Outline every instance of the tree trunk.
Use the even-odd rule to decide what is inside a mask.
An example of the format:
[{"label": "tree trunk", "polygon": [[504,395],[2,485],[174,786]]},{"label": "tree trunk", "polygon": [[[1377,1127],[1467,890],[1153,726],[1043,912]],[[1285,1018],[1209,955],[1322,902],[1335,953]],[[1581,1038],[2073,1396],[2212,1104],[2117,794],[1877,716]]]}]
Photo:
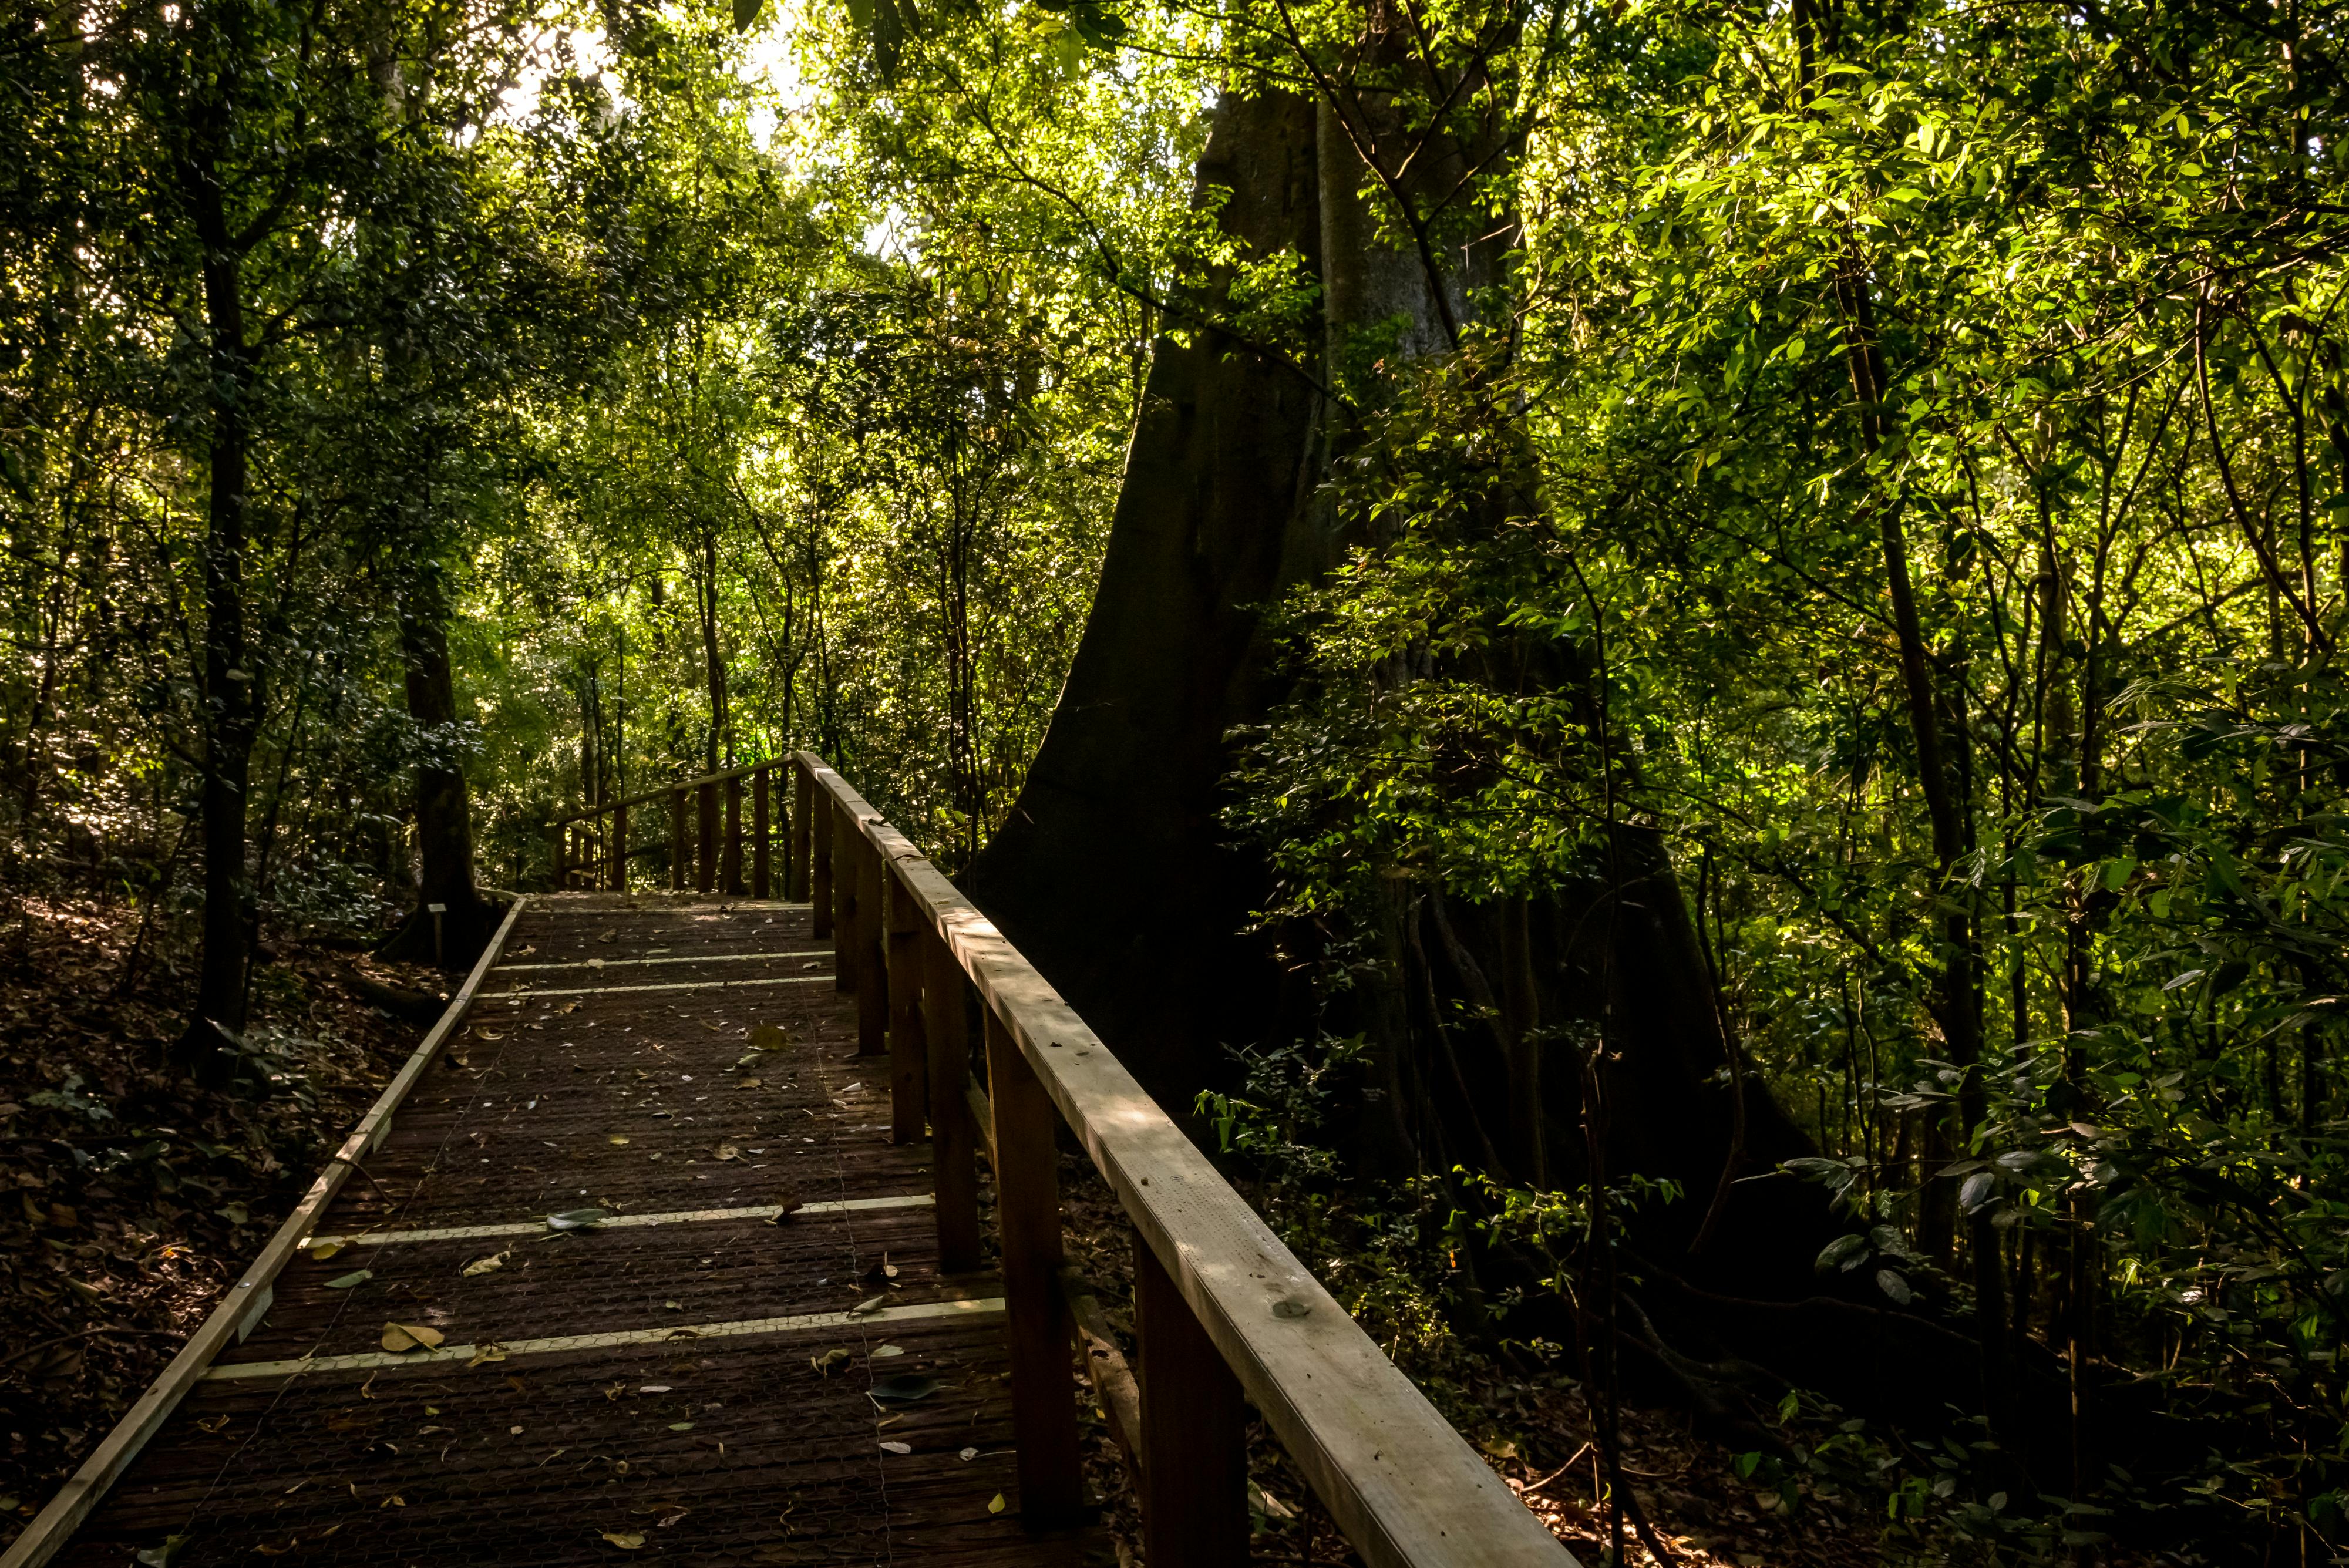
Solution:
[{"label": "tree trunk", "polygon": [[497,912],[477,891],[468,793],[461,765],[455,753],[459,713],[447,641],[445,597],[437,579],[411,584],[400,593],[398,609],[406,695],[411,722],[433,749],[415,769],[414,797],[419,861],[417,905],[402,926],[378,949],[378,956],[405,961],[433,962],[449,971],[469,968],[481,953],[496,924]]},{"label": "tree trunk", "polygon": [[[1161,1103],[1184,1108],[1200,1085],[1222,1076],[1219,1042],[1258,1037],[1279,994],[1276,972],[1259,950],[1237,936],[1247,910],[1262,903],[1259,868],[1228,846],[1217,821],[1230,727],[1262,714],[1267,697],[1258,609],[1329,565],[1334,545],[1310,500],[1319,480],[1323,400],[1305,376],[1209,329],[1185,345],[1157,343],[1090,619],[1042,745],[1005,823],[972,864],[970,890],[1104,1035]],[[1313,104],[1291,94],[1221,98],[1197,175],[1199,191],[1229,190],[1221,223],[1257,256],[1290,245],[1310,259],[1319,249]]]},{"label": "tree trunk", "polygon": [[242,269],[230,244],[218,187],[207,161],[193,168],[190,179],[200,238],[206,250],[202,278],[212,373],[208,412],[208,517],[203,556],[204,665],[201,701],[204,755],[200,809],[204,893],[196,1006],[173,1054],[202,1082],[223,1083],[233,1071],[230,1036],[240,1035],[246,1025],[251,894],[246,860],[250,764],[258,722],[257,677],[247,645],[243,581],[247,535],[251,356],[244,331]]}]

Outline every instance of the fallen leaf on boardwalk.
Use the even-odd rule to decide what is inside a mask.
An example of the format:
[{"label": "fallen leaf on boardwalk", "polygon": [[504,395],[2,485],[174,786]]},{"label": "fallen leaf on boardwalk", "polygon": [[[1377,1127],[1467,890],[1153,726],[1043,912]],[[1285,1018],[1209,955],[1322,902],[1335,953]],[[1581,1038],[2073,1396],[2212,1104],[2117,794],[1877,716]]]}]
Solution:
[{"label": "fallen leaf on boardwalk", "polygon": [[992,1497],[988,1505],[988,1511],[991,1514],[1000,1514],[1005,1511],[1007,1504],[1005,1496],[1000,1491]]},{"label": "fallen leaf on boardwalk", "polygon": [[674,1431],[688,1431],[694,1429],[694,1423],[689,1421],[669,1423],[667,1429]]},{"label": "fallen leaf on boardwalk", "polygon": [[[478,1029],[473,1031],[478,1038],[490,1041],[498,1041],[506,1037],[503,1033],[484,1029]],[[460,1067],[467,1064],[460,1058],[457,1063]]]},{"label": "fallen leaf on boardwalk", "polygon": [[384,1350],[397,1354],[417,1349],[436,1347],[442,1344],[444,1336],[440,1331],[423,1325],[406,1325],[387,1320],[379,1341]]},{"label": "fallen leaf on boardwalk", "polygon": [[616,940],[616,929],[611,929],[599,933],[595,939],[597,942],[608,944]]},{"label": "fallen leaf on boardwalk", "polygon": [[820,1374],[828,1376],[834,1368],[846,1363],[850,1358],[850,1352],[844,1348],[835,1347],[811,1357],[811,1364]]},{"label": "fallen leaf on boardwalk", "polygon": [[371,1270],[362,1269],[326,1282],[325,1288],[336,1290],[347,1290],[357,1287],[374,1277]]},{"label": "fallen leaf on boardwalk", "polygon": [[762,1080],[756,1078],[749,1078],[738,1082],[735,1085],[738,1089],[756,1089],[763,1086]]},{"label": "fallen leaf on boardwalk", "polygon": [[592,970],[599,971],[605,967],[607,961],[601,958],[591,958],[584,961]]},{"label": "fallen leaf on boardwalk", "polygon": [[730,1144],[720,1144],[715,1152],[715,1158],[720,1162],[738,1160],[740,1157],[740,1151],[738,1147]]},{"label": "fallen leaf on boardwalk", "polygon": [[638,1393],[642,1395],[657,1395],[674,1391],[671,1385],[648,1384],[639,1386]]},{"label": "fallen leaf on boardwalk", "polygon": [[502,1251],[494,1254],[477,1259],[464,1265],[461,1272],[465,1277],[476,1277],[502,1269],[509,1254],[509,1251]]},{"label": "fallen leaf on boardwalk", "polygon": [[690,1511],[681,1505],[670,1504],[665,1506],[674,1511],[667,1513],[657,1521],[659,1528],[667,1528],[674,1525]]},{"label": "fallen leaf on boardwalk", "polygon": [[591,1229],[598,1226],[609,1216],[606,1211],[597,1209],[583,1209],[551,1214],[546,1222],[551,1231],[564,1231]]},{"label": "fallen leaf on boardwalk", "polygon": [[204,1419],[200,1419],[195,1423],[199,1428],[208,1434],[218,1434],[226,1428],[230,1418],[226,1414]]},{"label": "fallen leaf on boardwalk", "polygon": [[379,1510],[394,1507],[406,1507],[404,1497],[393,1492],[386,1496],[378,1505]]},{"label": "fallen leaf on boardwalk", "polygon": [[787,1033],[781,1026],[771,1023],[765,1023],[753,1027],[748,1038],[748,1044],[752,1051],[761,1052],[779,1051],[785,1048],[788,1042]]},{"label": "fallen leaf on boardwalk", "polygon": [[641,1533],[631,1532],[601,1532],[602,1538],[616,1546],[625,1550],[634,1550],[641,1548],[646,1541]]},{"label": "fallen leaf on boardwalk", "polygon": [[879,1443],[879,1448],[886,1452],[902,1456],[910,1455],[913,1451],[911,1445],[901,1441],[885,1440]]},{"label": "fallen leaf on boardwalk", "polygon": [[674,1300],[668,1300],[663,1302],[663,1307],[667,1310],[682,1310],[681,1303]]},{"label": "fallen leaf on boardwalk", "polygon": [[173,1535],[167,1538],[160,1545],[142,1550],[136,1554],[136,1562],[144,1568],[163,1568],[173,1561],[191,1538],[185,1535]]},{"label": "fallen leaf on boardwalk", "polygon": [[766,1222],[771,1224],[782,1224],[803,1207],[803,1201],[796,1198],[786,1198],[781,1201],[778,1212]]},{"label": "fallen leaf on boardwalk", "polygon": [[875,1359],[898,1356],[905,1354],[903,1347],[895,1345],[883,1345],[873,1349],[868,1355],[868,1359]]},{"label": "fallen leaf on boardwalk", "polygon": [[574,1000],[564,1004],[556,1010],[560,1013],[567,1014],[577,1011],[581,1004],[578,1001]]},{"label": "fallen leaf on boardwalk", "polygon": [[871,1313],[881,1307],[885,1302],[885,1296],[876,1295],[861,1303],[850,1309],[847,1315],[854,1316],[861,1316]]},{"label": "fallen leaf on boardwalk", "polygon": [[477,1346],[474,1355],[468,1364],[468,1370],[487,1364],[502,1362],[507,1360],[507,1354],[502,1345],[491,1341]]},{"label": "fallen leaf on boardwalk", "polygon": [[374,1426],[380,1417],[374,1413],[357,1414],[346,1413],[330,1417],[325,1424],[328,1431],[339,1433],[367,1430]]},{"label": "fallen leaf on boardwalk", "polygon": [[868,1389],[868,1396],[878,1404],[910,1403],[928,1397],[945,1386],[938,1379],[917,1374],[904,1374],[882,1380]]},{"label": "fallen leaf on boardwalk", "polygon": [[607,1401],[615,1401],[625,1389],[624,1383],[616,1383],[604,1386],[601,1390]]},{"label": "fallen leaf on boardwalk", "polygon": [[884,1429],[890,1425],[897,1423],[905,1418],[901,1412],[882,1417],[875,1422],[876,1429]]},{"label": "fallen leaf on boardwalk", "polygon": [[294,1537],[283,1545],[274,1545],[265,1542],[257,1542],[253,1549],[256,1554],[273,1557],[285,1554],[300,1544],[299,1537]]},{"label": "fallen leaf on boardwalk", "polygon": [[864,1283],[875,1286],[882,1284],[887,1280],[896,1278],[899,1272],[895,1265],[889,1262],[885,1253],[883,1260],[865,1271],[861,1277]]},{"label": "fallen leaf on boardwalk", "polygon": [[973,1460],[978,1456],[979,1450],[975,1447],[966,1447],[958,1451],[958,1459],[966,1462]]},{"label": "fallen leaf on boardwalk", "polygon": [[616,1147],[626,1147],[631,1143],[631,1139],[626,1135],[611,1135],[607,1140],[610,1145]]},{"label": "fallen leaf on boardwalk", "polygon": [[347,1243],[336,1237],[314,1241],[308,1248],[309,1256],[315,1261],[322,1262],[331,1259],[345,1249]]}]

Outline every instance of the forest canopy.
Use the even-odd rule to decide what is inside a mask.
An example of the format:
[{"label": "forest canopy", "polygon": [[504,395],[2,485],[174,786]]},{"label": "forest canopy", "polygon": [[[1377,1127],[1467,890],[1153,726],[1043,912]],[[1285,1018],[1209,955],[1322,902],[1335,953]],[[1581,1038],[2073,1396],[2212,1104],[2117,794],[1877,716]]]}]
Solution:
[{"label": "forest canopy", "polygon": [[[2349,689],[2339,670],[2349,623],[2349,36],[2336,9],[2233,1],[1771,6],[1530,0],[861,0],[822,10],[696,0],[96,0],[0,16],[0,881],[14,904],[78,898],[140,910],[142,951],[185,990],[169,1070],[217,1089],[239,1083],[276,940],[329,931],[454,964],[478,949],[498,896],[552,885],[548,823],[674,782],[814,749],[988,906],[1391,1343],[1433,1324],[1562,1355],[1593,1390],[1691,1407],[1786,1499],[1864,1494],[1915,1551],[2012,1558],[2178,1539],[2208,1557],[2349,1546],[2349,1411],[2338,1365],[2349,1294]],[[1882,1462],[1785,1426],[1817,1399],[1934,1438]],[[1891,1394],[1836,1350],[1854,1313],[1903,1347]],[[647,834],[627,876],[666,886],[667,846]]]}]

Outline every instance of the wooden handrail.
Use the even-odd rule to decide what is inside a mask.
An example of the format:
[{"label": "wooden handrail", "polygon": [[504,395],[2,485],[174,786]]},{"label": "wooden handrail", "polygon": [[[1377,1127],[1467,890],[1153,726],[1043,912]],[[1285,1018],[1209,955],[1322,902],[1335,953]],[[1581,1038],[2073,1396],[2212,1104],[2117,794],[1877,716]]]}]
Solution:
[{"label": "wooden handrail", "polygon": [[[1046,980],[978,909],[823,759],[802,751],[791,759],[844,828],[836,840],[890,879],[891,923],[918,921],[978,996],[989,1023],[990,1096],[931,1089],[929,1115],[943,1119],[962,1100],[991,1118],[1017,1383],[1044,1376],[1022,1357],[1022,1293],[1013,1285],[1042,1216],[1009,1211],[1030,1200],[1013,1190],[1037,1157],[1020,1106],[1037,1085],[1076,1136],[1130,1219],[1143,1249],[1136,1272],[1164,1274],[1141,1344],[1141,1422],[1154,1459],[1143,1479],[1144,1523],[1154,1568],[1229,1562],[1229,1526],[1195,1518],[1203,1511],[1238,1520],[1238,1552],[1246,1552],[1246,1506],[1239,1495],[1199,1497],[1197,1477],[1246,1475],[1237,1402],[1207,1386],[1217,1356],[1319,1495],[1340,1529],[1371,1568],[1464,1564],[1570,1568],[1571,1557],[1268,1227]],[[881,914],[869,907],[834,923],[843,989],[884,992],[894,981],[874,940]],[[1152,1417],[1153,1358],[1163,1367],[1160,1417],[1186,1411],[1229,1430],[1196,1433]],[[1164,1303],[1175,1294],[1214,1352],[1202,1368]],[[819,863],[834,898],[853,905],[865,868]],[[1015,1434],[1020,1448],[1059,1446],[1058,1418],[1046,1410]],[[1066,1361],[1050,1376],[1052,1397],[1068,1402]],[[931,971],[916,964],[894,982],[917,986]],[[1056,1241],[1042,1262],[1049,1282],[1060,1264]],[[938,1224],[952,1223],[942,1172]],[[1062,1333],[1056,1285],[1050,1333]]]},{"label": "wooden handrail", "polygon": [[789,758],[773,758],[706,774],[664,784],[617,801],[605,802],[563,815],[550,818],[543,826],[554,827],[603,816],[616,809],[636,806],[678,791],[744,777],[762,771],[786,768],[792,764]]}]

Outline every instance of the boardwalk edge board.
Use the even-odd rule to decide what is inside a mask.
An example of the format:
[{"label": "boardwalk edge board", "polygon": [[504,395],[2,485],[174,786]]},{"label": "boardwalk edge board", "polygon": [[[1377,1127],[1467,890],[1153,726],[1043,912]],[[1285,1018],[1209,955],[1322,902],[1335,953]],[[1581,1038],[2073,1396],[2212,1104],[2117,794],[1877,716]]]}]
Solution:
[{"label": "boardwalk edge board", "polygon": [[865,1325],[882,1325],[951,1318],[980,1318],[1002,1314],[1005,1302],[999,1297],[954,1299],[880,1308],[864,1314],[843,1311],[517,1340],[443,1345],[432,1349],[397,1353],[375,1352],[213,1366],[202,1374],[202,1381],[218,1382],[297,1376],[311,1372],[359,1370],[443,1365],[451,1361],[469,1363],[487,1350],[492,1364],[524,1355],[629,1347],[680,1341],[693,1342]]},{"label": "boardwalk edge board", "polygon": [[266,1309],[275,1279],[338,1192],[357,1161],[375,1147],[396,1109],[428,1069],[471,1005],[529,899],[516,897],[477,963],[443,1013],[250,1266],[114,1429],[0,1557],[0,1568],[36,1568],[58,1552],[229,1343],[239,1342]]}]

